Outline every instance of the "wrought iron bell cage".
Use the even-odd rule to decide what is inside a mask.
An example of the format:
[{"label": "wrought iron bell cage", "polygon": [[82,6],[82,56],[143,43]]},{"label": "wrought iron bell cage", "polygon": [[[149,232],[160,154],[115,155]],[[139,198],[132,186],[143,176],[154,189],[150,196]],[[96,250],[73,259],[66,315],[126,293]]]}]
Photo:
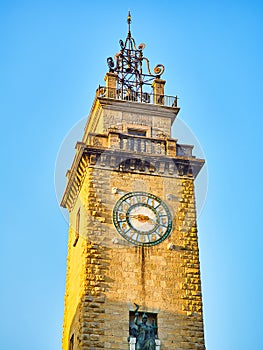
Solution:
[{"label": "wrought iron bell cage", "polygon": [[[150,102],[150,97],[152,90],[148,88],[152,86],[153,80],[160,78],[164,71],[164,67],[162,64],[158,64],[154,69],[154,74],[151,73],[149,61],[143,54],[143,49],[147,46],[143,43],[137,46],[134,39],[131,35],[130,25],[131,23],[131,16],[129,11],[127,20],[128,26],[128,33],[125,41],[121,40],[119,41],[120,47],[120,51],[113,57],[108,57],[107,62],[110,72],[117,74],[117,83],[116,90],[117,98],[141,102]],[[147,73],[143,73],[143,66],[146,66]]]}]

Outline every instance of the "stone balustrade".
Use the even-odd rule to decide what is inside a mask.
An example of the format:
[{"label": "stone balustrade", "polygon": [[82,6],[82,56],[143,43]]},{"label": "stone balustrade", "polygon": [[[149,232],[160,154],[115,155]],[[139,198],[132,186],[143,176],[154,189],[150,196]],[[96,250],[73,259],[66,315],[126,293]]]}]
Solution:
[{"label": "stone balustrade", "polygon": [[177,144],[177,140],[168,138],[151,138],[119,133],[110,131],[108,134],[100,134],[90,133],[87,139],[87,145],[91,146],[107,148],[113,150],[121,150],[126,152],[141,153],[155,155],[163,155],[175,157],[178,156],[192,158],[192,152],[193,146],[185,145],[181,145]]}]

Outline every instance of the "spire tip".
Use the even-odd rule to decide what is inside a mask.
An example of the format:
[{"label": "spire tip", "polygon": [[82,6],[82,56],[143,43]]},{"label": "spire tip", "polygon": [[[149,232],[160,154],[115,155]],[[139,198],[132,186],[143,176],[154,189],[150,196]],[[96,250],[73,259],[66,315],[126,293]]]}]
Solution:
[{"label": "spire tip", "polygon": [[130,11],[129,9],[128,14],[127,21],[129,25],[131,22],[131,16]]}]

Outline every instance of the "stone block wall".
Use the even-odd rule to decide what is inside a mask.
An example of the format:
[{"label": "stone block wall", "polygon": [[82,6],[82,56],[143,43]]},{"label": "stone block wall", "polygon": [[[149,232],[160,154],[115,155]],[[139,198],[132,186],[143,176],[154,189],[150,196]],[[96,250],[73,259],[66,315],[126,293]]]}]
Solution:
[{"label": "stone block wall", "polygon": [[[162,349],[205,349],[203,327],[202,302],[194,190],[193,178],[161,176],[138,173],[113,171],[94,166],[87,169],[85,179],[74,207],[71,213],[71,227],[74,226],[76,214],[80,208],[81,218],[80,237],[75,247],[72,246],[74,230],[70,231],[67,279],[65,302],[65,313],[63,349],[67,350],[70,337],[75,332],[74,350],[109,349],[128,349],[127,338],[129,334],[129,310],[134,310],[134,303],[140,304],[140,311],[158,313],[158,333]],[[162,199],[168,206],[173,217],[173,229],[169,237],[160,244],[150,247],[138,247],[128,244],[116,231],[112,222],[112,210],[117,200],[124,194],[133,191],[143,191],[152,193]],[[113,193],[112,188],[117,188],[117,192]]]}]

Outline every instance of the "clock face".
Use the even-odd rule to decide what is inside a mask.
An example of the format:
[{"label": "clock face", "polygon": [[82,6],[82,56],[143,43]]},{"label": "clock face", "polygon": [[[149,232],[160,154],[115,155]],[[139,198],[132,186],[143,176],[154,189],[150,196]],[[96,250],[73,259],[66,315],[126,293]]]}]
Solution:
[{"label": "clock face", "polygon": [[130,242],[137,245],[144,245],[148,246],[157,244],[163,241],[168,236],[171,231],[172,226],[171,215],[167,206],[161,199],[151,194],[143,192],[133,192],[125,195],[118,200],[113,210],[113,221],[117,230],[121,235],[123,237]]}]

